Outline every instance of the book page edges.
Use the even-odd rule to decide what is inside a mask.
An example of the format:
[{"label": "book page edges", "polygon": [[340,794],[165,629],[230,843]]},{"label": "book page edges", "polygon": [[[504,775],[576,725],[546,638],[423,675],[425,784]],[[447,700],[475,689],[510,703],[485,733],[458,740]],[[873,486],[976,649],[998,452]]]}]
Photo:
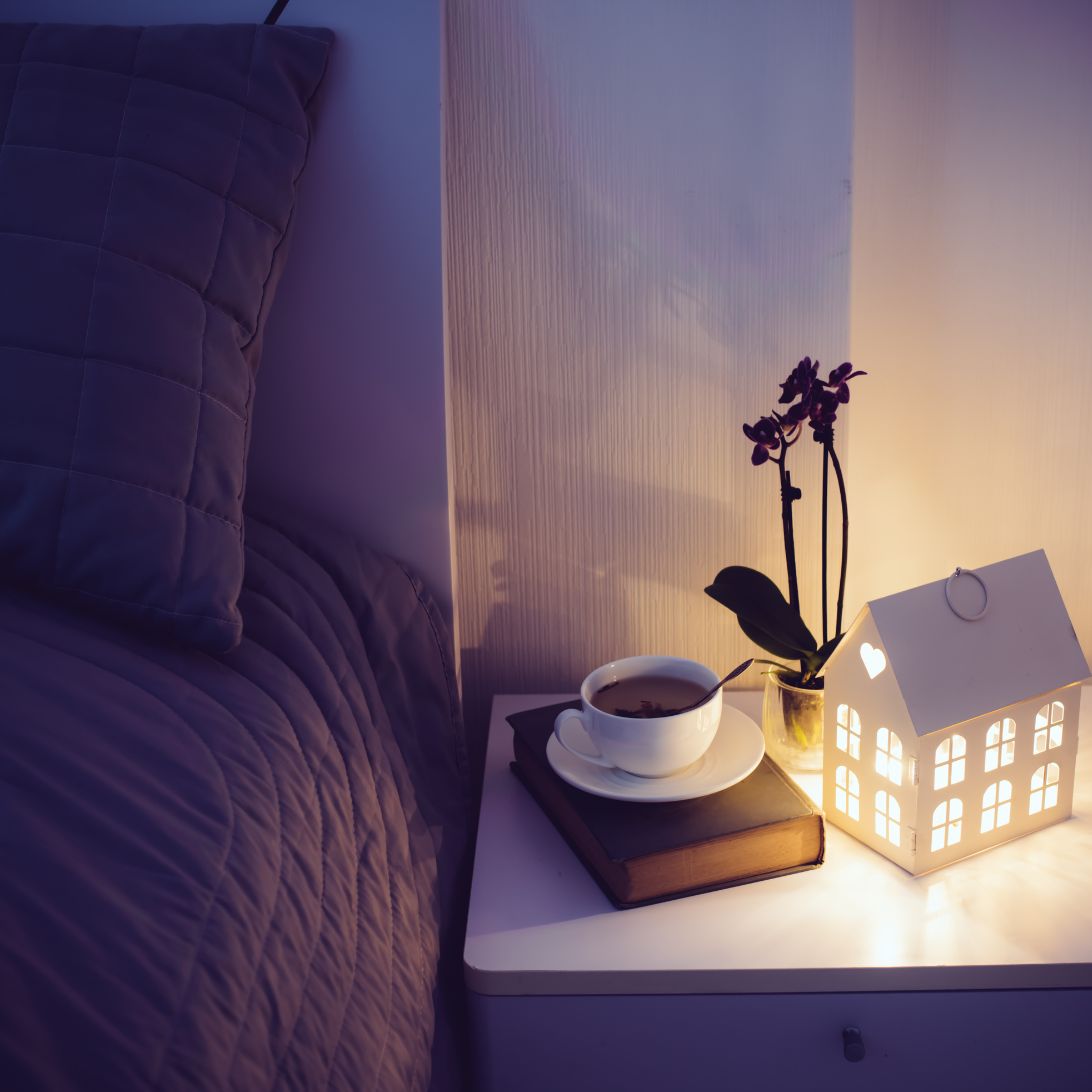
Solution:
[{"label": "book page edges", "polygon": [[667,851],[631,860],[626,867],[632,889],[639,897],[663,892],[761,876],[806,864],[820,864],[824,853],[824,835],[821,817],[817,813],[789,819],[672,851]]},{"label": "book page edges", "polygon": [[[579,819],[555,800],[558,788],[535,763],[511,762],[512,773],[522,782],[610,900],[621,909],[811,869],[822,864],[825,853],[825,831],[820,813],[816,809],[805,815],[676,850],[666,851],[625,863],[611,860]],[[732,861],[740,842],[745,843],[743,861]]]}]

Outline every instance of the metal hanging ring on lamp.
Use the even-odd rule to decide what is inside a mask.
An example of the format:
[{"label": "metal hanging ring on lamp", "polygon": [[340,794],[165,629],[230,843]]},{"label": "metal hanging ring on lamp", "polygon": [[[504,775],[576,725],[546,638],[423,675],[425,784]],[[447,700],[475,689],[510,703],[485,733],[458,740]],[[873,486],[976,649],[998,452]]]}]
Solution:
[{"label": "metal hanging ring on lamp", "polygon": [[[987,586],[980,576],[972,570],[957,567],[947,580],[944,590],[946,602],[953,613],[963,620],[971,622],[980,620],[986,615],[989,605],[989,594]],[[953,604],[951,596],[951,588],[954,581],[961,576],[969,576],[978,583],[982,590],[984,599],[981,609],[976,614],[965,614]]]}]

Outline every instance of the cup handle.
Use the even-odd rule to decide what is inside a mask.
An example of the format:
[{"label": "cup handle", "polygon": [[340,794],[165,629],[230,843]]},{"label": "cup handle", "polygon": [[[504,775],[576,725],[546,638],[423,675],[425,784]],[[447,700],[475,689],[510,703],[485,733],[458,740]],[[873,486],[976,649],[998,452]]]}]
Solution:
[{"label": "cup handle", "polygon": [[584,718],[581,710],[569,708],[559,713],[555,720],[553,733],[559,744],[567,751],[585,761],[608,768],[614,768],[614,764],[604,757],[598,750],[593,751],[586,751],[573,745],[564,738],[564,726],[575,719],[584,728]]}]

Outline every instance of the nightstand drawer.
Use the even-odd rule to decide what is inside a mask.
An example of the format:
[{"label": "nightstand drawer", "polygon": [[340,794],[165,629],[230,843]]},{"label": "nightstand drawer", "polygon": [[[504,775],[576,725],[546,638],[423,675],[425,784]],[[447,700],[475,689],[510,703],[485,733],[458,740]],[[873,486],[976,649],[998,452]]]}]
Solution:
[{"label": "nightstand drawer", "polygon": [[[500,996],[470,994],[476,1057],[477,1092],[603,1092],[612,1088],[635,1092],[723,1092],[727,1088],[905,1092],[945,1092],[949,1089],[1077,1089],[1088,1079],[1087,1036],[1092,1023],[1092,989],[891,993],[705,995]],[[856,1027],[861,1031],[865,1056],[858,1062],[847,1061],[843,1030]]]}]

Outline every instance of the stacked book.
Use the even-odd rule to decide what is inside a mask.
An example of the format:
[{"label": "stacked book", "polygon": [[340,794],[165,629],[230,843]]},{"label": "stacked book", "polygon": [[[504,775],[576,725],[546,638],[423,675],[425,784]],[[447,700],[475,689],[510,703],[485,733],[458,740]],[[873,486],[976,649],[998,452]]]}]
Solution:
[{"label": "stacked book", "polygon": [[545,753],[556,715],[563,709],[580,705],[575,701],[517,713],[507,718],[514,731],[514,771],[611,900],[620,909],[801,871],[821,865],[825,851],[822,815],[807,795],[767,756],[753,772],[736,785],[697,799],[652,804],[606,799],[570,786],[554,772]]}]

